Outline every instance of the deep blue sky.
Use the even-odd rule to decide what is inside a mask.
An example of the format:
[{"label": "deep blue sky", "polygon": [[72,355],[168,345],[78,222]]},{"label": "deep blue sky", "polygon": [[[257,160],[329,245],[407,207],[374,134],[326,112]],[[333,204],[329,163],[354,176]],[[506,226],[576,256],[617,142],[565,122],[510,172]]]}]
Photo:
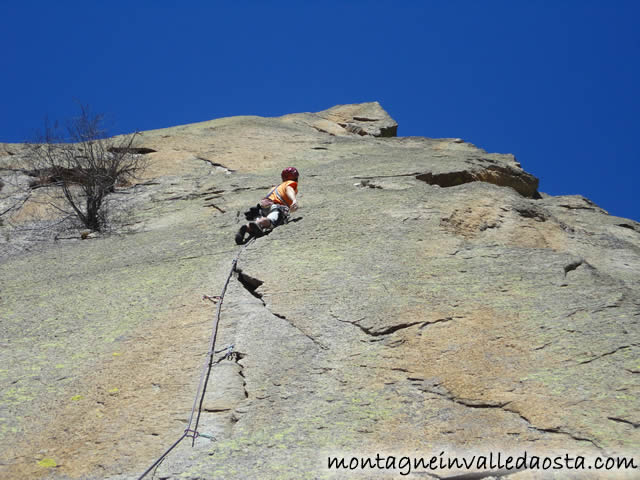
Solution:
[{"label": "deep blue sky", "polygon": [[639,135],[640,131],[640,1],[433,0],[415,1],[181,1],[0,1],[0,59],[0,141],[15,142],[31,139],[45,117],[63,119],[75,114],[74,98],[110,115],[116,133],[157,128],[243,114],[270,116],[325,109],[334,105],[377,100],[398,121],[400,136],[460,137],[492,152],[514,153],[525,169],[541,179],[540,190],[552,194],[583,194],[613,214],[640,220],[640,206],[636,187],[640,179]]}]

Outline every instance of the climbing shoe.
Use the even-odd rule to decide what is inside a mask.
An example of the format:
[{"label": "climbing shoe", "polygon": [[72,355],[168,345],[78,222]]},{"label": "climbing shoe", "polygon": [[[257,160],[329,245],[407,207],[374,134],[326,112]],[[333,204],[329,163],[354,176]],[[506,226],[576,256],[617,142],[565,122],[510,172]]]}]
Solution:
[{"label": "climbing shoe", "polygon": [[258,238],[264,235],[264,233],[262,229],[254,222],[249,222],[248,227],[249,234],[253,237]]},{"label": "climbing shoe", "polygon": [[246,225],[243,225],[236,234],[235,237],[235,241],[237,245],[242,245],[244,242],[244,236],[248,229]]}]

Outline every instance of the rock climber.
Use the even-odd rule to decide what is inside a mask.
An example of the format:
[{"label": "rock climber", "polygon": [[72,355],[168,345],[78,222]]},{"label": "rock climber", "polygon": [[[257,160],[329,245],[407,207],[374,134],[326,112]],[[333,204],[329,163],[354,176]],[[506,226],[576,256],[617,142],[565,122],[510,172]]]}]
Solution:
[{"label": "rock climber", "polygon": [[[245,213],[246,220],[252,220],[240,228],[235,237],[235,240],[238,245],[246,243],[250,238],[263,236],[274,228],[287,222],[291,211],[295,212],[298,208],[297,200],[299,171],[294,167],[287,167],[281,173],[282,183],[274,188],[254,207]],[[246,233],[250,233],[248,237],[244,238]]]}]

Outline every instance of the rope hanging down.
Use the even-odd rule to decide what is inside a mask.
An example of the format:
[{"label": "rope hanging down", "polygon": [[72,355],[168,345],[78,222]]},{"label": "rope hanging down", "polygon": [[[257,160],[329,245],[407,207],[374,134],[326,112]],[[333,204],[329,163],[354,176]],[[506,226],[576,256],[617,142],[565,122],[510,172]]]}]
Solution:
[{"label": "rope hanging down", "polygon": [[[183,440],[188,437],[192,438],[192,447],[195,443],[195,439],[200,436],[209,438],[209,435],[199,434],[197,430],[198,426],[203,402],[206,391],[206,385],[208,381],[213,364],[218,362],[213,362],[213,357],[216,353],[215,346],[222,305],[225,294],[231,278],[236,269],[237,263],[242,252],[253,242],[254,238],[251,238],[237,253],[232,262],[232,265],[223,287],[221,294],[217,297],[211,297],[205,296],[205,298],[211,299],[215,298],[217,307],[214,319],[207,358],[203,366],[202,372],[195,397],[189,420],[182,436],[163,453],[137,480],[142,479],[165,459],[166,456]],[[224,349],[227,353],[225,357],[229,355],[233,346]]]}]

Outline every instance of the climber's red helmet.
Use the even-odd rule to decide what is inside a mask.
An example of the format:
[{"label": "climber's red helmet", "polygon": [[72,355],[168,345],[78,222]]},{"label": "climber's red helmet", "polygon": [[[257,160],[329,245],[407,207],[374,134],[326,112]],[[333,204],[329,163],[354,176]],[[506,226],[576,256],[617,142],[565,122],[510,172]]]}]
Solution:
[{"label": "climber's red helmet", "polygon": [[290,180],[298,182],[299,173],[298,170],[294,167],[286,167],[281,173],[281,175],[282,181],[286,181]]}]

